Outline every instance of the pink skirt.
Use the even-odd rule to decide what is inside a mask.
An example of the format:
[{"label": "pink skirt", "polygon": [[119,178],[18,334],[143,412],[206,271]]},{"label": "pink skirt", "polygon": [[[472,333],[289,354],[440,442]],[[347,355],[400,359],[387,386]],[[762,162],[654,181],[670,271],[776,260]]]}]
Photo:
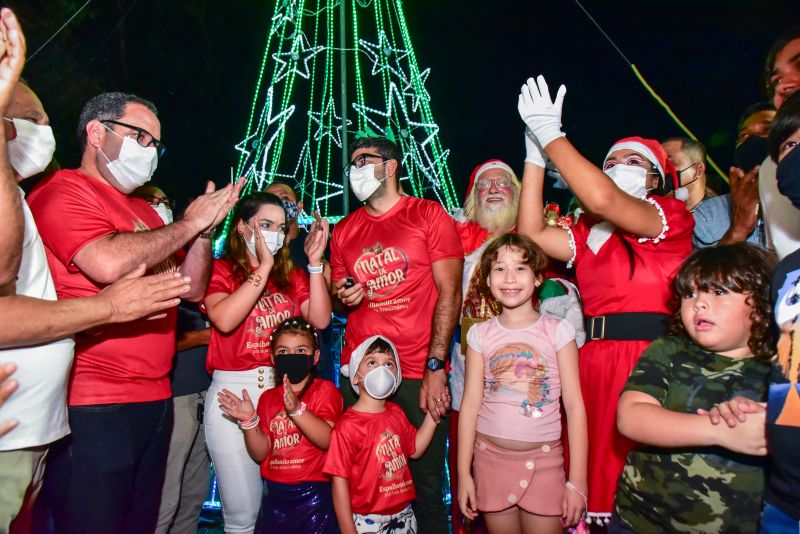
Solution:
[{"label": "pink skirt", "polygon": [[488,513],[504,511],[516,506],[532,514],[547,516],[562,515],[562,500],[565,488],[565,477],[563,467],[563,448],[559,440],[528,451],[510,451],[498,447],[479,437],[475,443],[473,459],[473,476],[476,488],[476,503],[479,510]]}]

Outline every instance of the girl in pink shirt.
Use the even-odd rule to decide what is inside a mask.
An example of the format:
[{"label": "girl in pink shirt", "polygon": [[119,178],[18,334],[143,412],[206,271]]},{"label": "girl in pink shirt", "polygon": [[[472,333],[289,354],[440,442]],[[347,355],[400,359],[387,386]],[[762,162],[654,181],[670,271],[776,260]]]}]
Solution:
[{"label": "girl in pink shirt", "polygon": [[[488,299],[493,298],[503,308],[499,316],[472,326],[467,335],[466,378],[458,431],[459,506],[466,517],[474,519],[479,511],[483,513],[489,532],[560,533],[565,527],[576,525],[585,510],[587,493],[587,426],[578,373],[578,355],[574,328],[566,321],[540,315],[532,298],[541,281],[548,259],[535,243],[521,234],[505,234],[487,246],[480,260],[481,290]],[[560,403],[562,399],[567,417],[570,454],[569,479],[564,479]]]}]

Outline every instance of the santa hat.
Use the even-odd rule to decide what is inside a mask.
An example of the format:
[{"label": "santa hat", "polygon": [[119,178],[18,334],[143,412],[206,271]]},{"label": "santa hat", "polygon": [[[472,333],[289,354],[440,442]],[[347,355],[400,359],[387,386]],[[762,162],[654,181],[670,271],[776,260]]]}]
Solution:
[{"label": "santa hat", "polygon": [[482,173],[492,169],[501,169],[509,173],[510,177],[515,175],[511,167],[506,163],[498,159],[491,159],[475,167],[470,176],[470,177],[465,197],[465,202],[470,197],[475,181],[479,178]]},{"label": "santa hat", "polygon": [[629,137],[617,141],[610,149],[604,160],[604,163],[612,153],[618,150],[627,149],[632,150],[640,154],[653,164],[655,168],[662,177],[663,190],[672,191],[679,188],[680,184],[676,169],[659,142],[652,139],[647,139],[640,137]]},{"label": "santa hat", "polygon": [[342,375],[349,378],[352,387],[356,394],[359,394],[359,388],[355,382],[357,370],[360,364],[373,342],[380,339],[388,343],[392,350],[395,361],[395,369],[396,373],[395,386],[395,392],[402,380],[402,374],[400,368],[397,350],[392,341],[385,337],[379,335],[375,335],[368,338],[354,349],[351,355],[349,363],[341,366],[340,371]]}]

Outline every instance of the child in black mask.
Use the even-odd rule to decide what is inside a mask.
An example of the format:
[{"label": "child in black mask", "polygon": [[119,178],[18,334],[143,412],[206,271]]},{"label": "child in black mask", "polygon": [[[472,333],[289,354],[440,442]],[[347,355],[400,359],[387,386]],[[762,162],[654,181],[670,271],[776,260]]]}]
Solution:
[{"label": "child in black mask", "polygon": [[238,421],[244,436],[244,443],[250,456],[261,465],[261,474],[267,489],[263,497],[255,532],[268,532],[277,534],[303,532],[330,533],[338,532],[332,500],[330,479],[322,473],[333,425],[342,413],[343,405],[341,394],[331,381],[314,377],[312,371],[319,358],[316,334],[312,326],[301,318],[292,318],[281,323],[270,338],[277,379],[282,379],[282,385],[267,391],[260,397],[257,411],[245,389],[241,399],[225,388],[219,395],[220,408],[229,416]]}]

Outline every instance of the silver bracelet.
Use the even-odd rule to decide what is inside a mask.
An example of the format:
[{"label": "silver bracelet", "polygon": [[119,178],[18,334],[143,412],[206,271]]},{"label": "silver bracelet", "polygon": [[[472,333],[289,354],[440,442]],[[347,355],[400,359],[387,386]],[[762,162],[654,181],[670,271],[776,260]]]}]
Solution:
[{"label": "silver bracelet", "polygon": [[307,267],[308,272],[311,274],[318,274],[323,273],[324,269],[323,265],[321,264],[317,266],[313,266],[309,264]]}]

